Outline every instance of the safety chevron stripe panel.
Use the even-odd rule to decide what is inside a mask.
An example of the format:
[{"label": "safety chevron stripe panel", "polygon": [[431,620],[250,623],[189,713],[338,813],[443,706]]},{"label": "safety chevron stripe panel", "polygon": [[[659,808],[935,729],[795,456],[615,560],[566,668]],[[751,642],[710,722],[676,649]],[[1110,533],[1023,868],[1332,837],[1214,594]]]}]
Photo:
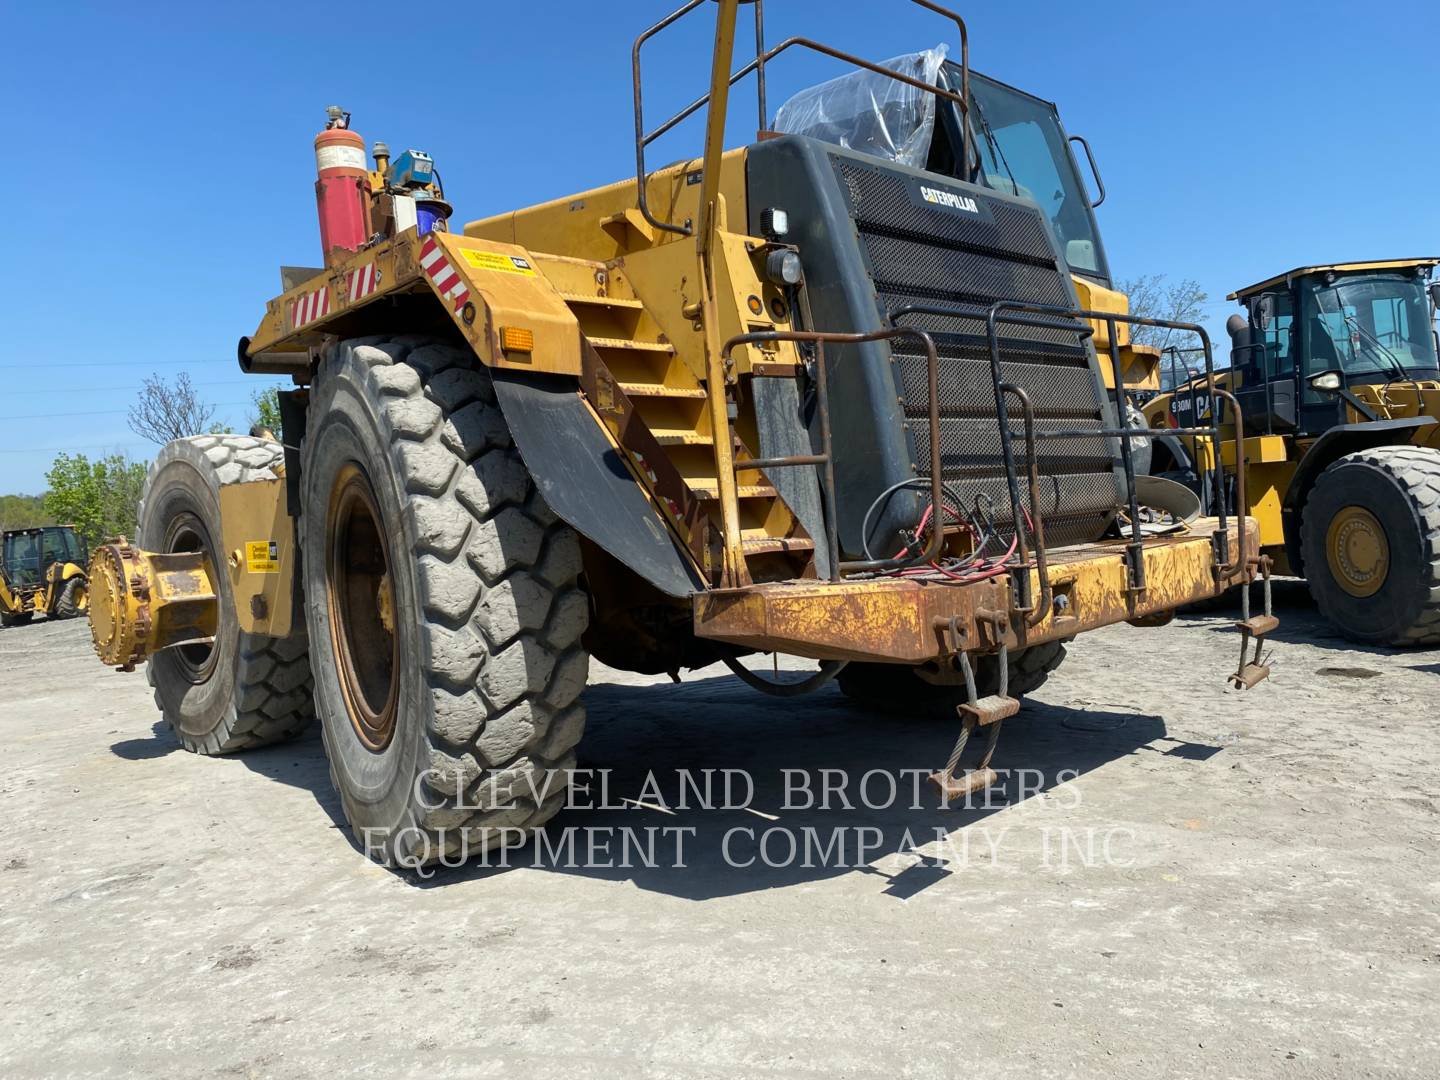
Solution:
[{"label": "safety chevron stripe panel", "polygon": [[376,291],[379,283],[379,271],[376,263],[371,263],[365,266],[349,271],[347,275],[347,293],[349,302],[353,304],[367,297]]},{"label": "safety chevron stripe panel", "polygon": [[327,286],[302,294],[290,302],[289,313],[292,328],[297,329],[326,316],[330,311],[329,290]]},{"label": "safety chevron stripe panel", "polygon": [[421,248],[419,264],[441,296],[451,302],[453,310],[458,312],[468,299],[468,289],[464,281],[448,260],[435,238],[430,235]]}]

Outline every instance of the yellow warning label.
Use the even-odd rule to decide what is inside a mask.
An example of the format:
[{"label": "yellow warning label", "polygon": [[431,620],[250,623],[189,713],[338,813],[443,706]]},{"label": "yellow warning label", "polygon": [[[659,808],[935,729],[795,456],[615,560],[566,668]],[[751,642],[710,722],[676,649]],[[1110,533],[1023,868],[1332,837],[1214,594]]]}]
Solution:
[{"label": "yellow warning label", "polygon": [[278,544],[275,540],[246,541],[246,563],[248,571],[252,573],[277,573],[281,570],[278,558]]},{"label": "yellow warning label", "polygon": [[466,248],[459,249],[463,257],[471,266],[481,269],[534,276],[536,272],[526,258]]}]

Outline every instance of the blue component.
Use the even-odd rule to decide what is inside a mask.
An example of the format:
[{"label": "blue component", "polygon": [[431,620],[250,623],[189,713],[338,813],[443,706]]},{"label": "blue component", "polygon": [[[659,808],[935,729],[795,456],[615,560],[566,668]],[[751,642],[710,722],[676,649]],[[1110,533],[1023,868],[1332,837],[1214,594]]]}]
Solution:
[{"label": "blue component", "polygon": [[448,232],[447,221],[452,209],[447,202],[436,199],[416,199],[417,223],[417,235],[424,235],[432,231]]},{"label": "blue component", "polygon": [[390,169],[390,183],[394,188],[409,189],[430,186],[434,181],[434,162],[428,155],[418,150],[406,150],[393,160]]}]

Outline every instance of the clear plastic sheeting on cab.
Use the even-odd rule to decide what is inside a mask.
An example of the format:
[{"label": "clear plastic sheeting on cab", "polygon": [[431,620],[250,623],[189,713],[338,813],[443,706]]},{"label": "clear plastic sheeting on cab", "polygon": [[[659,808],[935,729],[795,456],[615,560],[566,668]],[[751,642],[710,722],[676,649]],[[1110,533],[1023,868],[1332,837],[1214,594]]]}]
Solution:
[{"label": "clear plastic sheeting on cab", "polygon": [[[864,69],[799,92],[779,107],[773,126],[777,132],[802,135],[912,167],[924,168],[928,157],[934,125],[936,97],[900,81]],[[932,49],[893,58],[881,66],[934,86],[949,48],[943,43]]]}]

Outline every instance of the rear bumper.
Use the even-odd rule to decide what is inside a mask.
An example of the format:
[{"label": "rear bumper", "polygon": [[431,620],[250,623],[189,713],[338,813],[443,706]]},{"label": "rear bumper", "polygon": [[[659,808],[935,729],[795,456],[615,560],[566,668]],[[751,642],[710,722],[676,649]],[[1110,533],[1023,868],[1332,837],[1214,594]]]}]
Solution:
[{"label": "rear bumper", "polygon": [[[1213,596],[1246,577],[1241,569],[1224,581],[1217,578],[1213,537],[1219,526],[1215,518],[1200,518],[1184,533],[1147,539],[1144,550],[1146,588],[1139,592],[1129,592],[1124,540],[1105,541],[1049,551],[1049,580],[1057,602],[1038,626],[1026,627],[1023,618],[994,619],[1009,612],[1012,599],[1008,577],[969,585],[938,584],[894,577],[836,582],[790,581],[698,593],[692,602],[696,635],[760,651],[774,651],[820,659],[871,661],[918,664],[959,651],[994,649],[1002,639],[1012,648],[1022,648],[1114,624],[1172,611],[1179,606]],[[1260,532],[1255,519],[1244,518],[1248,551],[1256,551]],[[1237,551],[1239,522],[1230,519],[1230,551]],[[1032,594],[1038,593],[1037,574],[1032,570]]]}]

